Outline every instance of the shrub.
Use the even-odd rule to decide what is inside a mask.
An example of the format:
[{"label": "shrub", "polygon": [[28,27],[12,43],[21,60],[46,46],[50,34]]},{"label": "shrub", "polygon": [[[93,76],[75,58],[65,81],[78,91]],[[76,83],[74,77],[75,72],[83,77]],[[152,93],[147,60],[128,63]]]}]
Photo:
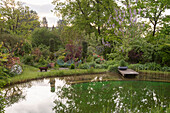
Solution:
[{"label": "shrub", "polygon": [[152,63],[147,63],[144,65],[146,70],[152,70],[156,71],[157,70],[161,70],[161,65],[154,62],[150,62]]},{"label": "shrub", "polygon": [[121,61],[120,59],[119,66],[123,66],[122,67],[127,65],[127,63],[122,59]]},{"label": "shrub", "polygon": [[55,58],[54,53],[50,53],[49,59],[52,60],[56,59]]},{"label": "shrub", "polygon": [[0,111],[1,113],[5,113],[5,109],[4,111],[6,101],[4,97],[3,98],[3,93],[1,92],[1,88],[0,90]]},{"label": "shrub", "polygon": [[82,64],[80,64],[79,67],[81,69],[89,69],[91,67],[86,63]]},{"label": "shrub", "polygon": [[97,69],[102,69],[103,68],[101,64],[96,64],[95,67]]},{"label": "shrub", "polygon": [[50,48],[50,52],[54,52],[55,48],[55,41],[52,37],[49,41]]},{"label": "shrub", "polygon": [[87,42],[83,41],[82,43],[82,47],[83,51],[82,49],[82,55],[83,59],[85,59],[87,55],[87,46],[88,48]]},{"label": "shrub", "polygon": [[58,59],[59,61],[60,59],[64,61],[65,57],[66,56],[59,56]]},{"label": "shrub", "polygon": [[89,55],[86,60],[86,62],[92,62],[93,61],[93,57],[90,55]]},{"label": "shrub", "polygon": [[105,69],[109,68],[108,67],[108,65],[106,64],[102,64],[102,67]]},{"label": "shrub", "polygon": [[145,66],[141,64],[132,64],[128,66],[130,68],[134,70],[145,70]]},{"label": "shrub", "polygon": [[70,69],[75,69],[75,65],[73,64],[71,64],[70,67]]},{"label": "shrub", "polygon": [[47,62],[43,57],[42,55],[39,60],[40,65],[46,65],[47,63]]},{"label": "shrub", "polygon": [[164,71],[169,72],[170,72],[170,67],[162,67],[161,70],[162,71],[166,72]]},{"label": "shrub", "polygon": [[91,67],[95,68],[96,64],[95,62],[91,62],[89,63],[90,69]]},{"label": "shrub", "polygon": [[108,71],[111,72],[118,72],[118,65],[116,63],[115,65],[111,65],[108,67]]},{"label": "shrub", "polygon": [[33,60],[33,56],[31,55],[25,55],[23,58],[23,63],[29,65],[33,65],[34,61]]}]

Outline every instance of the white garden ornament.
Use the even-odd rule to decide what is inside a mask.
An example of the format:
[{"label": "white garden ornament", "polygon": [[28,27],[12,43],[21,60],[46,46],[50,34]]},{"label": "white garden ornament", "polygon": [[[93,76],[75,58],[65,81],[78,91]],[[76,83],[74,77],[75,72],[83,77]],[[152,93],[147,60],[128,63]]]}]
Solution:
[{"label": "white garden ornament", "polygon": [[17,74],[21,74],[22,72],[23,71],[21,66],[19,65],[13,65],[11,69],[11,73]]}]

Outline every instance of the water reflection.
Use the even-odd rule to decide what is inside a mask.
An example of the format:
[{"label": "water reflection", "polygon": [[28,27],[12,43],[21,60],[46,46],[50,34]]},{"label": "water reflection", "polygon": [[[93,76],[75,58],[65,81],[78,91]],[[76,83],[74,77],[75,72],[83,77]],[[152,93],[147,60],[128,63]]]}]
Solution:
[{"label": "water reflection", "polygon": [[[129,81],[111,81],[109,82],[101,82],[89,83],[77,84],[73,85],[68,88],[63,87],[61,91],[56,93],[60,97],[60,101],[56,100],[53,102],[57,105],[52,109],[54,109],[56,113],[62,112],[75,113],[79,112],[80,113],[93,112],[91,113],[109,112],[107,113],[116,112],[149,112],[160,107],[164,110],[168,107],[169,107],[170,97],[169,89],[170,84],[166,83],[141,82]],[[63,100],[67,99],[67,102],[64,104],[61,103],[62,98]]]},{"label": "water reflection", "polygon": [[51,92],[55,92],[55,78],[50,78],[50,81],[49,81],[51,89]]},{"label": "water reflection", "polygon": [[[168,109],[170,109],[169,104],[170,106],[170,83],[157,82],[137,81],[129,81],[130,79],[123,78],[117,74],[113,74],[109,74],[87,75],[81,76],[53,78],[34,81],[22,84],[15,85],[4,89],[3,92],[4,96],[7,100],[6,113],[20,113],[22,110],[22,113],[58,113],[62,112],[71,113],[95,113],[132,112],[149,112],[155,109],[159,111],[159,108],[161,108],[160,112],[164,112]],[[144,79],[148,80],[152,78],[151,76],[146,77],[145,75],[141,75],[133,79],[136,80],[140,80]]]}]

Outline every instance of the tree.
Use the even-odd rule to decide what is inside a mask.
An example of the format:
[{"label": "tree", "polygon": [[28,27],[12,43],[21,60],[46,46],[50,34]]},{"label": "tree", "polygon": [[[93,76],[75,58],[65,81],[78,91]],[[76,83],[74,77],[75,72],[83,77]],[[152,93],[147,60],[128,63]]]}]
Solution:
[{"label": "tree", "polygon": [[47,28],[48,27],[48,23],[46,17],[43,17],[42,23],[42,27],[46,27]]},{"label": "tree", "polygon": [[54,49],[54,50],[58,50],[61,44],[61,42],[59,38],[55,33],[54,31],[50,31],[49,29],[43,28],[39,28],[35,29],[32,33],[31,38],[33,47],[37,47],[42,44],[47,46],[51,46],[49,45],[49,41],[52,37],[54,40],[54,45],[56,45]]},{"label": "tree", "polygon": [[67,23],[70,23],[78,28],[83,31],[86,30],[84,31],[89,34],[95,31],[96,35],[101,35],[106,28],[106,24],[110,14],[113,10],[114,7],[116,7],[116,5],[114,1],[106,0],[69,0],[69,2],[61,2],[57,0],[53,0],[53,4],[56,5],[54,11],[58,12],[62,15],[63,19],[67,21]]},{"label": "tree", "polygon": [[39,27],[40,24],[38,20],[38,16],[36,12],[32,10],[30,10],[28,6],[26,6],[24,7],[22,2],[16,2],[13,0],[1,0],[0,8],[0,12],[4,22],[3,29],[4,32],[12,33],[17,34],[23,34],[25,36],[31,32],[29,31],[32,31],[35,27]]},{"label": "tree", "polygon": [[139,2],[139,4],[143,12],[144,13],[140,15],[143,16],[141,17],[148,18],[152,25],[153,25],[153,29],[152,36],[155,36],[156,32],[158,28],[156,27],[161,24],[163,23],[161,23],[164,17],[163,14],[164,11],[165,13],[165,10],[169,8],[170,1],[168,0],[141,0],[143,1]]}]

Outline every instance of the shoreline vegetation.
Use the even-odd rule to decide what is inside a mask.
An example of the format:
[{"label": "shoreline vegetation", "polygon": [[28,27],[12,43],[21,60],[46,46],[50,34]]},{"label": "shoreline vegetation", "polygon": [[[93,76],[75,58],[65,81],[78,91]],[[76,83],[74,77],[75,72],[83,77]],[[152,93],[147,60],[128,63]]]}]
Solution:
[{"label": "shoreline vegetation", "polygon": [[[41,79],[53,77],[61,77],[72,76],[76,76],[88,74],[101,74],[106,73],[109,71],[106,69],[92,69],[94,68],[90,69],[69,69],[63,70],[55,69],[51,69],[46,72],[40,72],[38,68],[26,65],[24,65],[23,68],[24,68],[24,72],[20,75],[16,75],[16,76],[9,78],[11,79],[7,81],[1,80],[0,79],[0,84],[1,86],[3,82],[3,87],[11,86],[10,85],[22,83],[29,82],[29,81]],[[170,75],[170,72],[155,71],[147,70],[136,70],[141,74],[157,74],[166,75]]]},{"label": "shoreline vegetation", "polygon": [[4,87],[9,86],[15,84],[27,82],[34,80],[42,79],[44,78],[57,77],[74,76],[88,74],[99,74],[106,73],[107,71],[107,69],[76,69],[60,70],[50,69],[49,71],[45,72],[40,72],[39,69],[31,66],[25,65],[27,66],[23,66],[24,70],[24,71],[21,75],[17,75],[13,77],[11,77],[9,81],[0,80],[0,84],[2,82],[5,84]]}]

